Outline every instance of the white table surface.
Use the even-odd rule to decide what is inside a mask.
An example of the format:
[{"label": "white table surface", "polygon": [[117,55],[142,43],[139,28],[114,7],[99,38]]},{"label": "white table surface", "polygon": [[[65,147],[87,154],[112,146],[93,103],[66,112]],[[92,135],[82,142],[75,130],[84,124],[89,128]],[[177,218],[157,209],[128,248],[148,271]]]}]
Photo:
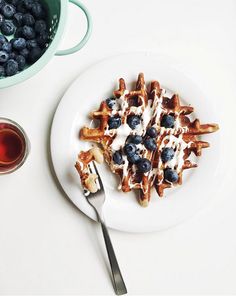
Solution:
[{"label": "white table surface", "polygon": [[[55,109],[64,92],[76,76],[89,66],[105,57],[124,52],[141,51],[150,51],[168,55],[179,60],[181,64],[191,70],[194,80],[205,92],[215,97],[216,107],[219,111],[219,118],[224,142],[229,160],[227,172],[222,172],[222,186],[216,185],[215,195],[202,211],[189,220],[167,231],[149,234],[131,234],[111,231],[111,235],[124,277],[130,294],[228,294],[236,293],[236,243],[235,228],[236,224],[235,171],[236,158],[234,148],[235,111],[236,55],[236,1],[232,0],[219,1],[173,0],[138,0],[100,1],[82,0],[93,16],[94,26],[93,34],[87,46],[77,54],[65,57],[55,57],[40,73],[24,83],[8,89],[0,90],[0,116],[8,117],[20,123],[28,133],[32,147],[30,156],[26,164],[16,173],[0,177],[0,294],[75,294],[79,295],[100,294],[108,295],[113,293],[105,251],[99,226],[90,220],[73,206],[66,198],[53,175],[49,155],[49,131]],[[85,20],[80,12],[71,8],[69,16],[68,29],[61,47],[72,45],[85,29]]]}]

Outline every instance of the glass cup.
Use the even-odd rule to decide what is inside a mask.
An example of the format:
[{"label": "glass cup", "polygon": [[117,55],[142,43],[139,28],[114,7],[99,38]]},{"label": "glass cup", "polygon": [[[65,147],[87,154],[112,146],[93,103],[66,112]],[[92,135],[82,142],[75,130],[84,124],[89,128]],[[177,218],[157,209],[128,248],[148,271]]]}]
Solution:
[{"label": "glass cup", "polygon": [[22,127],[15,122],[9,119],[0,117],[0,174],[6,174],[14,172],[24,164],[29,154],[30,148],[30,143],[28,138],[25,132]]}]

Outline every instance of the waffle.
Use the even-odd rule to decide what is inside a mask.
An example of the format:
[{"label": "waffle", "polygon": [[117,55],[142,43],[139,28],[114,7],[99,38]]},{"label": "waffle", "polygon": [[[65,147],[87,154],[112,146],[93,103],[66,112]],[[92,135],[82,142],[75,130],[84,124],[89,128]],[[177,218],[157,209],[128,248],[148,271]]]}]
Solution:
[{"label": "waffle", "polygon": [[82,151],[79,153],[75,167],[80,176],[81,182],[83,187],[86,194],[89,194],[89,192],[94,193],[98,190],[96,181],[98,177],[96,174],[92,174],[89,169],[88,164],[93,161],[95,161],[99,163],[103,163],[104,159],[102,150],[97,147],[93,147],[87,151]]},{"label": "waffle", "polygon": [[[191,121],[189,115],[195,110],[190,106],[181,106],[179,95],[168,96],[165,90],[161,88],[159,82],[155,81],[151,82],[147,89],[146,86],[143,73],[140,73],[134,90],[128,90],[125,82],[122,77],[119,81],[119,89],[114,92],[115,104],[113,108],[108,107],[106,100],[101,102],[99,109],[90,114],[92,119],[99,123],[97,127],[93,128],[83,127],[80,131],[80,139],[97,143],[101,146],[105,160],[111,168],[112,172],[118,175],[121,181],[119,187],[123,192],[128,192],[132,190],[139,190],[138,199],[142,206],[147,206],[150,200],[151,192],[151,188],[154,187],[161,198],[166,188],[170,188],[182,184],[182,175],[184,170],[197,167],[196,163],[192,162],[189,158],[192,152],[197,156],[200,156],[203,148],[209,147],[209,143],[199,139],[199,135],[215,132],[218,128],[218,124],[201,124],[198,119]],[[129,162],[123,148],[130,135],[137,135],[142,136],[145,140],[147,129],[153,126],[157,132],[157,137],[154,139],[157,147],[154,151],[149,150],[142,144],[137,145],[140,157],[148,160],[151,164],[151,169],[147,172],[140,172],[137,168],[137,164],[133,164]],[[84,187],[86,188],[85,182],[89,175],[86,164],[93,159],[90,152],[80,152],[76,166],[79,173]],[[174,149],[174,156],[170,161],[164,162],[161,155],[163,149],[168,147]],[[165,178],[165,170],[169,168],[178,174],[178,179],[175,183],[170,181]],[[171,115],[174,119],[174,126],[170,128],[162,126],[162,118],[167,115]],[[141,120],[139,125],[133,129],[127,124],[129,117],[133,115],[138,116]],[[109,118],[118,116],[121,120],[121,126],[113,129],[109,127]],[[122,153],[123,162],[120,164],[115,163],[113,155],[116,150]]]}]

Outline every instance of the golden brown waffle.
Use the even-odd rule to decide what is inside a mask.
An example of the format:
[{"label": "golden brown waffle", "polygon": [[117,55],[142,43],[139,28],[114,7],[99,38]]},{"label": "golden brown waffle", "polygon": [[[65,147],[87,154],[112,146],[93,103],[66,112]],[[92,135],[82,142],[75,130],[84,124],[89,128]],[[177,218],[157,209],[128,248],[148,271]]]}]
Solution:
[{"label": "golden brown waffle", "polygon": [[[199,140],[198,135],[212,133],[218,129],[218,125],[214,124],[200,124],[198,119],[191,121],[188,116],[194,111],[193,107],[187,106],[181,106],[180,99],[176,94],[169,98],[161,87],[157,81],[152,81],[148,90],[146,87],[142,72],[138,77],[135,90],[128,91],[124,79],[119,79],[119,89],[113,93],[116,99],[115,108],[109,108],[106,101],[102,101],[99,109],[91,114],[91,118],[96,120],[100,124],[95,128],[91,128],[85,127],[80,130],[80,139],[82,140],[95,142],[101,144],[105,159],[113,172],[119,175],[121,180],[120,189],[125,192],[135,189],[139,190],[139,200],[142,206],[147,206],[150,199],[151,188],[154,186],[159,196],[163,196],[164,189],[173,187],[177,184],[182,185],[182,174],[185,169],[196,167],[197,165],[188,159],[192,151],[197,156],[201,155],[202,148],[209,147],[209,143]],[[136,164],[131,164],[122,151],[129,135],[138,135],[145,137],[146,132],[149,127],[155,127],[159,135],[155,139],[158,148],[154,151],[149,151],[143,144],[137,145],[141,157],[149,160],[152,166],[151,170],[145,173],[141,173],[137,168]],[[86,178],[86,162],[93,160],[84,152],[78,156],[80,160],[76,167],[80,174],[84,187]],[[162,150],[167,147],[174,148],[175,154],[173,160],[164,163],[161,156]],[[175,184],[169,181],[164,178],[164,170],[170,168],[178,173],[178,180]],[[131,129],[127,123],[127,119],[132,115],[138,115],[142,122],[135,129]],[[175,120],[173,128],[168,128],[161,126],[161,121],[165,115],[172,115]],[[109,117],[121,117],[121,126],[116,129],[109,129]],[[123,154],[123,163],[119,165],[113,161],[113,156],[115,151],[121,151]],[[84,167],[81,166],[81,159],[86,158]]]}]

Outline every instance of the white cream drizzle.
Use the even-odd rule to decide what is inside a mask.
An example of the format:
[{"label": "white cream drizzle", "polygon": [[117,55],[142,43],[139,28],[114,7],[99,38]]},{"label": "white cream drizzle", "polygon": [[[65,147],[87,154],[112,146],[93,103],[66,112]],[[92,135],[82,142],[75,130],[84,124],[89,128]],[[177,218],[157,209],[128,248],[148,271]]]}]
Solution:
[{"label": "white cream drizzle", "polygon": [[162,108],[163,96],[166,92],[165,89],[162,89],[161,95],[159,99],[158,95],[156,94],[156,90],[154,90],[155,96],[153,101],[153,105],[152,108],[154,109],[153,113],[153,117],[155,117],[155,124],[156,126],[160,126],[160,117],[162,113],[165,113],[165,110]]},{"label": "white cream drizzle", "polygon": [[150,121],[153,116],[153,108],[151,107],[152,101],[150,100],[148,100],[148,103],[145,109],[144,110],[142,117],[142,135],[144,135],[146,131],[146,129]]},{"label": "white cream drizzle", "polygon": [[80,167],[83,172],[88,173],[89,172],[87,167],[85,166],[83,162],[81,162],[78,158],[76,162],[79,163]]},{"label": "white cream drizzle", "polygon": [[130,113],[134,113],[136,115],[141,115],[143,112],[143,106],[137,106],[139,107],[131,106],[130,111]]},{"label": "white cream drizzle", "polygon": [[[183,140],[183,136],[181,133],[179,136],[169,135],[165,136],[162,141],[162,143],[159,148],[161,150],[164,148],[171,148],[175,149],[175,153],[173,159],[165,163],[162,162],[161,157],[159,160],[158,168],[160,169],[162,166],[167,167],[172,169],[176,169],[176,170],[178,174],[181,170],[184,164],[184,151],[185,149],[190,147],[192,142],[187,143]],[[165,142],[168,141],[167,143]]]},{"label": "white cream drizzle", "polygon": [[127,157],[128,156],[123,156],[124,164],[122,165],[123,169],[123,175],[125,178],[128,174],[128,167],[129,163]]},{"label": "white cream drizzle", "polygon": [[116,102],[114,106],[112,111],[112,115],[120,115],[118,116],[122,117],[124,116],[126,111],[129,106],[128,107],[128,103],[126,99],[126,95],[130,94],[129,93],[128,89],[127,91],[126,89],[121,97],[116,99]]},{"label": "white cream drizzle", "polygon": [[127,137],[130,135],[132,130],[126,122],[125,124],[123,124],[118,128],[116,132],[115,137],[111,145],[111,149],[114,151],[121,150],[119,149],[123,148],[125,142]]},{"label": "white cream drizzle", "polygon": [[[123,156],[123,164],[121,165],[114,165],[114,167],[121,168],[123,171],[123,178],[127,177],[128,175],[128,170],[129,162],[127,158],[127,156]],[[120,190],[122,186],[122,182],[121,181],[118,187],[119,191]],[[129,180],[130,182],[130,179]]]},{"label": "white cream drizzle", "polygon": [[[84,175],[84,173],[86,174],[90,174],[88,167],[83,164],[85,163],[81,162],[78,158],[76,162],[79,163],[81,169],[83,173]],[[82,185],[84,192],[84,194],[86,197],[89,196],[91,192],[85,187]]]}]

